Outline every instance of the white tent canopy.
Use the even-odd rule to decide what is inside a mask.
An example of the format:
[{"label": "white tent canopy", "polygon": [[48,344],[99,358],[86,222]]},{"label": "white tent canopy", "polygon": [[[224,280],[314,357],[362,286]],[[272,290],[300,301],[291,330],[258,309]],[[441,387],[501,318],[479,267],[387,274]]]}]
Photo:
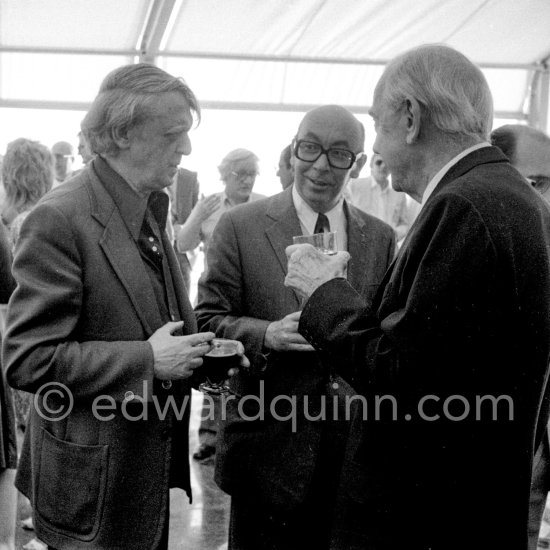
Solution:
[{"label": "white tent canopy", "polygon": [[550,0],[0,0],[0,107],[85,110],[97,91],[98,84],[110,69],[139,59],[154,62],[174,74],[183,76],[195,92],[204,108],[303,111],[316,104],[335,103],[346,105],[356,112],[365,112],[384,64],[397,54],[422,43],[442,41],[460,50],[483,68],[493,92],[496,117],[523,120],[546,130],[548,126],[550,31]]}]

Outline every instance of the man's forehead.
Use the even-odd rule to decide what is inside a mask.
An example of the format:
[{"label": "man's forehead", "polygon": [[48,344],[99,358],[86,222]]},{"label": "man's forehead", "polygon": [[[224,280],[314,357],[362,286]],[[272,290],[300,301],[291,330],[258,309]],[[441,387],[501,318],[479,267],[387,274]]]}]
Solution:
[{"label": "man's forehead", "polygon": [[299,138],[314,138],[320,140],[329,140],[332,142],[339,142],[351,144],[355,144],[361,141],[361,127],[359,121],[350,113],[342,109],[319,108],[306,114],[299,128],[298,135]]}]

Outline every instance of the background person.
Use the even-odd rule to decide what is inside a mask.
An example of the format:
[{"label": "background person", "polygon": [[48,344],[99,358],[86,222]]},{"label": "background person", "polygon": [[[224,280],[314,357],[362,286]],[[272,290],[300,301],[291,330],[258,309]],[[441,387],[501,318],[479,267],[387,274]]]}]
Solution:
[{"label": "background person", "polygon": [[[342,420],[309,420],[306,414],[318,414],[324,402],[349,393],[349,385],[341,378],[343,365],[338,361],[324,363],[297,330],[301,304],[298,295],[283,286],[286,269],[285,247],[292,243],[293,236],[330,230],[337,231],[338,249],[349,251],[353,259],[348,266],[347,279],[367,299],[371,299],[394,255],[394,235],[388,225],[346,203],[341,194],[350,177],[357,177],[364,163],[364,128],[346,108],[331,105],[317,108],[307,113],[299,126],[293,149],[294,184],[275,196],[231,209],[221,217],[212,236],[208,250],[208,269],[199,282],[199,301],[196,312],[200,329],[214,331],[218,336],[242,341],[251,359],[253,373],[242,371],[230,383],[236,394],[246,399],[252,396],[264,402],[265,420],[249,418],[257,415],[256,407],[247,405],[241,414],[237,399],[227,402],[227,414],[219,439],[215,478],[219,486],[231,496],[229,548],[244,550],[288,550],[306,548],[327,549],[335,499],[335,492],[348,425],[342,412]],[[296,399],[295,429],[268,409],[277,395]],[[277,412],[283,416],[292,413],[284,407]]]},{"label": "background person", "polygon": [[[543,197],[546,201],[550,203],[550,137],[539,130],[522,125],[516,124],[512,125],[505,125],[494,130],[491,134],[491,142],[507,156],[511,163],[530,183]],[[548,433],[548,427],[545,436],[535,453],[529,515],[529,550],[536,550],[538,543],[541,521],[550,488],[550,453]]]},{"label": "background person", "polygon": [[290,186],[294,181],[294,177],[293,168],[291,162],[291,145],[287,145],[282,151],[280,155],[278,166],[277,175],[279,177],[283,190]]},{"label": "background person", "polygon": [[[177,240],[177,247],[180,252],[185,252],[193,250],[202,242],[205,256],[205,270],[207,270],[207,253],[213,231],[223,213],[238,205],[257,200],[265,197],[252,191],[259,171],[259,159],[253,152],[242,148],[230,151],[223,159],[218,167],[221,179],[225,187],[224,191],[203,198],[196,204],[187,220],[179,230]],[[197,460],[207,460],[215,454],[217,437],[221,413],[220,402],[217,396],[211,396],[211,400],[204,402],[199,430],[199,446],[193,454],[193,458]],[[210,407],[209,401],[214,405]]]},{"label": "background person", "polygon": [[[17,464],[17,451],[15,419],[11,392],[7,385],[3,370],[0,364],[0,550],[15,550],[15,534],[17,503],[17,493],[14,483]],[[0,222],[0,304],[6,304],[15,287],[15,282],[11,273],[12,258],[10,245],[5,228]],[[0,319],[0,343],[2,338],[3,328],[3,319]]]},{"label": "background person", "polygon": [[78,139],[78,148],[77,150],[80,157],[81,155],[82,162],[85,167],[92,159],[93,161],[94,156],[86,139],[81,130],[77,135]]},{"label": "background person", "polygon": [[48,148],[38,142],[23,138],[9,142],[2,166],[2,180],[5,191],[5,211],[12,213],[7,216],[6,222],[10,230],[12,246],[16,244],[22,223],[30,211],[37,203],[52,187],[54,178],[53,163],[53,158]]},{"label": "background person", "polygon": [[196,258],[195,249],[185,252],[179,252],[177,245],[177,238],[182,226],[189,217],[192,211],[199,199],[199,185],[197,177],[197,173],[180,167],[174,177],[173,183],[166,189],[170,197],[171,240],[174,244],[174,247],[186,286],[189,294],[191,290],[191,272]]},{"label": "background person", "polygon": [[371,170],[371,176],[351,180],[348,185],[348,191],[349,201],[357,207],[389,224],[395,230],[397,242],[402,242],[411,224],[408,212],[406,193],[395,191],[390,183],[390,176],[388,168],[379,154],[374,154],[371,158],[370,166]]},{"label": "background person", "polygon": [[[493,118],[491,94],[482,72],[459,52],[442,45],[424,45],[398,56],[388,65],[376,87],[371,112],[376,128],[375,152],[381,154],[391,171],[393,188],[408,193],[423,206],[374,302],[364,301],[341,275],[348,257],[343,253],[329,257],[303,245],[289,251],[287,285],[308,298],[300,319],[299,332],[325,355],[351,367],[348,380],[363,396],[392,395],[398,406],[395,418],[392,411],[370,422],[355,416],[342,475],[338,517],[332,547],[346,550],[358,548],[380,549],[401,547],[404,535],[410,548],[483,549],[497,547],[527,549],[529,494],[533,456],[545,433],[548,416],[548,380],[550,352],[550,210],[501,153],[487,142]],[[486,397],[501,399],[496,411],[477,404]],[[449,517],[458,528],[449,532]]]},{"label": "background person", "polygon": [[74,155],[74,149],[72,145],[64,140],[53,144],[51,151],[54,158],[55,178],[53,187],[55,188],[68,179],[73,174],[73,166],[75,158]]}]

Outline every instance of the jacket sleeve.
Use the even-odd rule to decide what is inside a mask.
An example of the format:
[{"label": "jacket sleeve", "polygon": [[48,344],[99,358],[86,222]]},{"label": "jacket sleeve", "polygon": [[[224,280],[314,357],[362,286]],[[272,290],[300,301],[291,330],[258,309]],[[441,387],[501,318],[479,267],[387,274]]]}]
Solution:
[{"label": "jacket sleeve", "polygon": [[[55,382],[64,384],[75,398],[92,398],[101,394],[111,395],[116,401],[122,401],[126,392],[131,391],[136,395],[146,397],[145,388],[152,388],[153,372],[153,357],[151,345],[145,341],[115,341],[99,340],[87,341],[79,330],[81,318],[85,313],[84,301],[91,290],[83,287],[83,263],[75,232],[83,229],[73,228],[66,216],[53,205],[45,203],[35,207],[23,224],[16,250],[13,271],[18,285],[8,309],[6,336],[3,343],[2,358],[10,385],[29,392],[36,392],[46,383]],[[98,334],[100,334],[102,320],[98,320]],[[116,308],[115,296],[112,308]]]},{"label": "jacket sleeve", "polygon": [[213,233],[207,252],[207,269],[199,281],[198,304],[195,311],[200,332],[210,330],[215,332],[217,336],[241,341],[245,348],[247,356],[254,362],[256,357],[264,352],[263,345],[265,333],[270,321],[251,317],[243,314],[244,304],[244,287],[243,268],[237,234],[230,212],[226,212],[220,219]]},{"label": "jacket sleeve", "polygon": [[347,379],[359,391],[373,385],[393,385],[402,374],[402,370],[411,358],[417,363],[426,364],[426,352],[432,357],[443,356],[456,346],[457,336],[466,340],[465,334],[475,336],[478,331],[477,323],[483,318],[483,303],[494,282],[496,255],[492,240],[483,221],[476,210],[464,199],[456,197],[452,200],[437,198],[430,206],[430,211],[415,242],[409,242],[406,250],[401,252],[385,288],[381,290],[382,301],[371,308],[342,278],[329,281],[316,290],[305,305],[300,321],[299,331],[318,349],[331,355],[354,371]]}]

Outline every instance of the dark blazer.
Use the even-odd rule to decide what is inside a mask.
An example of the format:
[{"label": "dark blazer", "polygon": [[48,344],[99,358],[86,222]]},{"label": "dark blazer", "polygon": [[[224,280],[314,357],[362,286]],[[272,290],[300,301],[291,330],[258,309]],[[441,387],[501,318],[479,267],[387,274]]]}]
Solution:
[{"label": "dark blazer", "polygon": [[[264,510],[291,511],[305,498],[317,459],[322,422],[306,421],[303,412],[297,414],[297,425],[294,430],[291,421],[278,421],[270,414],[269,405],[274,397],[280,395],[295,396],[297,411],[304,411],[304,398],[308,395],[310,415],[319,411],[320,396],[336,392],[327,382],[329,374],[314,352],[290,353],[270,352],[266,358],[263,342],[266,329],[270,323],[300,309],[300,300],[294,292],[283,285],[288,265],[284,249],[291,244],[293,236],[301,234],[301,227],[292,200],[291,187],[278,195],[234,208],[222,216],[213,234],[208,252],[208,271],[199,284],[199,301],[196,312],[200,330],[213,330],[218,336],[241,340],[256,376],[242,373],[232,379],[233,389],[242,396],[264,395],[265,419],[250,420],[259,412],[256,403],[248,398],[240,413],[235,399],[227,404],[227,421],[223,423],[217,452],[216,481],[222,489],[232,495],[244,495],[265,506]],[[348,223],[348,246],[351,257],[348,270],[348,281],[368,300],[373,296],[394,254],[394,234],[389,226],[352,206],[345,204]],[[276,412],[281,418],[291,412],[280,402]],[[334,374],[338,374],[338,365],[333,365]]]},{"label": "dark blazer", "polygon": [[[170,394],[180,409],[190,394],[187,382],[177,382],[167,391],[153,377],[153,356],[151,347],[145,340],[163,323],[149,278],[137,247],[113,201],[90,167],[64,185],[45,196],[29,215],[22,227],[14,262],[14,273],[18,286],[9,305],[7,334],[2,352],[10,385],[34,393],[47,384],[63,384],[75,402],[51,401],[50,409],[71,410],[63,419],[49,419],[32,408],[16,485],[32,502],[37,536],[54,548],[135,549],[148,550],[156,546],[162,533],[170,485],[190,490],[188,455],[188,408],[178,421],[171,408],[165,419],[156,412],[151,399],[154,393],[161,407]],[[163,242],[172,274],[185,334],[195,332],[196,324],[170,244],[166,237]],[[97,404],[108,408],[94,412],[93,401],[99,395],[106,396]],[[140,398],[146,400],[147,419],[143,419],[144,406]],[[178,467],[171,469],[171,457]]]},{"label": "dark blazer", "polygon": [[[341,485],[340,514],[332,548],[343,549],[429,548],[438,549],[526,548],[529,493],[532,458],[545,429],[548,413],[542,399],[546,392],[550,351],[550,213],[548,207],[496,148],[479,149],[459,161],[444,177],[419,214],[391,270],[387,273],[375,303],[370,307],[344,280],[331,280],[316,291],[305,306],[299,330],[328,356],[340,356],[353,367],[352,385],[368,399],[370,414],[377,395],[389,395],[395,399],[395,407],[381,409],[366,422],[355,416]],[[499,399],[494,413],[491,398]]]}]

